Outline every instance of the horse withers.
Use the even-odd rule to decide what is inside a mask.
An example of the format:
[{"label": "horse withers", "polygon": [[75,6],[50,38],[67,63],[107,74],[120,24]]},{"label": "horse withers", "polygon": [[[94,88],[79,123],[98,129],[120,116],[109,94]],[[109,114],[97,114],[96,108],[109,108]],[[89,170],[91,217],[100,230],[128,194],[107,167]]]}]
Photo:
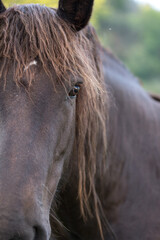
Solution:
[{"label": "horse withers", "polygon": [[101,47],[98,41],[94,30],[88,23],[92,12],[93,0],[60,0],[57,10],[38,5],[22,5],[6,9],[0,1],[0,239],[5,240],[91,240],[108,239],[135,240],[141,239],[158,240],[160,235],[159,204],[160,193],[159,189],[160,153],[160,104],[152,98],[143,90],[138,81],[112,54]]}]

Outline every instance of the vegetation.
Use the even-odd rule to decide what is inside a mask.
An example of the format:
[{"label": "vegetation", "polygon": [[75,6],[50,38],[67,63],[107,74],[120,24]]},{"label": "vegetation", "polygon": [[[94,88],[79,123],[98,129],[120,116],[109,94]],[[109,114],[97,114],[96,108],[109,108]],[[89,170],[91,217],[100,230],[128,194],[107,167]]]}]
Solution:
[{"label": "vegetation", "polygon": [[[132,0],[95,0],[94,13],[92,19],[92,23],[95,27],[101,40],[102,44],[106,47],[111,49],[128,67],[143,83],[144,87],[148,90],[160,94],[160,29],[159,25],[160,21],[160,12],[154,10],[148,6],[139,6]],[[58,0],[29,0],[11,0],[5,0],[6,5],[10,6],[16,3],[29,3],[29,1],[33,3],[40,3],[49,6],[53,7],[57,7],[58,3]]]}]

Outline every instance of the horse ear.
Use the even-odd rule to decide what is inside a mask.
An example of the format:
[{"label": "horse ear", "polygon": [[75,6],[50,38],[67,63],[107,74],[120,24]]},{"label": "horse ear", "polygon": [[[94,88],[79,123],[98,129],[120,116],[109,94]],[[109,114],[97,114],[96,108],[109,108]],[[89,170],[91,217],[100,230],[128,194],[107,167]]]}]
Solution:
[{"label": "horse ear", "polygon": [[4,12],[6,9],[1,0],[0,1],[0,13]]},{"label": "horse ear", "polygon": [[94,0],[59,0],[59,6],[57,12],[59,16],[67,22],[71,24],[73,28],[77,31],[79,31],[86,26],[91,16],[93,5]]}]

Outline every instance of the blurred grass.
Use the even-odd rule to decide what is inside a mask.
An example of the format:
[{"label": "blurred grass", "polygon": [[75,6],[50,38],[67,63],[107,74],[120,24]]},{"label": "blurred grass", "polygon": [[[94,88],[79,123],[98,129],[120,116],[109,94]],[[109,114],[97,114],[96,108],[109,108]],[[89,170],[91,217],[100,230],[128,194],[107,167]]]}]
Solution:
[{"label": "blurred grass", "polygon": [[142,84],[145,89],[149,92],[159,94],[160,96],[160,78],[158,79],[152,79],[149,81],[143,81]]}]

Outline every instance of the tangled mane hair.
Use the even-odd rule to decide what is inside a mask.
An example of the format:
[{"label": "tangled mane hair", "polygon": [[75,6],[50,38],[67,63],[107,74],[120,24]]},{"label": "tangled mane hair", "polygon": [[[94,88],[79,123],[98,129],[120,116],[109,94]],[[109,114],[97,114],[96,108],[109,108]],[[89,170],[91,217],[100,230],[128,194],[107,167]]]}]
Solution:
[{"label": "tangled mane hair", "polygon": [[[81,91],[77,98],[76,117],[76,127],[75,148],[77,152],[79,177],[78,196],[81,212],[84,219],[88,216],[92,216],[94,210],[101,233],[102,229],[99,213],[99,199],[96,192],[95,179],[97,168],[100,169],[106,157],[106,125],[105,127],[106,117],[105,113],[106,111],[106,94],[104,90],[103,82],[98,55],[96,48],[97,41],[90,26],[77,33],[73,31],[71,27],[58,16],[55,10],[44,6],[36,5],[23,5],[10,8],[0,15],[0,58],[2,62],[0,70],[0,78],[6,79],[8,73],[11,65],[14,66],[13,82],[19,85],[25,69],[28,64],[35,59],[38,59],[42,65],[45,72],[52,80],[51,69],[53,67],[60,82],[67,81],[71,81],[67,77],[69,72],[75,78],[80,77],[84,82]],[[98,146],[101,146],[101,163],[97,163],[98,153]],[[30,84],[32,83],[32,71],[28,69]],[[90,200],[91,196],[94,200],[94,208],[90,207]]]}]

